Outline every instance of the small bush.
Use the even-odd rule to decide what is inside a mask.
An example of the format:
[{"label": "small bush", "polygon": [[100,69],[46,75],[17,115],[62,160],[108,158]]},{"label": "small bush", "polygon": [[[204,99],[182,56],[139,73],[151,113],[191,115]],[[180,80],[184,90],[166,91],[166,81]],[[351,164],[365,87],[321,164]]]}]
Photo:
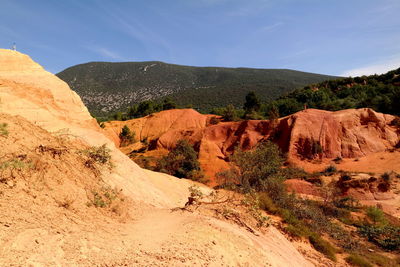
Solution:
[{"label": "small bush", "polygon": [[126,146],[135,142],[135,134],[133,131],[132,133],[130,129],[126,124],[122,129],[121,133],[119,135],[120,141],[120,145],[121,147]]},{"label": "small bush", "polygon": [[201,180],[204,176],[201,171],[200,164],[197,157],[197,153],[191,145],[185,140],[179,140],[177,143],[175,148],[169,152],[169,154],[161,158],[156,164],[155,170],[158,171],[170,174],[179,178],[187,178],[192,179],[197,181]]},{"label": "small bush", "polygon": [[316,234],[312,234],[309,236],[309,240],[310,242],[316,250],[322,253],[330,259],[336,262],[336,249],[327,241],[323,239],[319,236]]},{"label": "small bush", "polygon": [[374,224],[379,224],[383,225],[387,223],[387,220],[384,213],[380,208],[371,206],[367,208],[366,215],[371,219]]},{"label": "small bush", "polygon": [[14,178],[16,173],[17,173],[21,174],[24,170],[29,169],[33,167],[31,162],[27,162],[23,161],[18,158],[13,159],[2,162],[0,162],[0,182],[7,182],[10,178]]},{"label": "small bush", "polygon": [[384,249],[391,250],[396,250],[400,249],[400,227],[395,226],[391,225],[382,226],[370,225],[360,225],[359,232],[363,235],[368,238],[368,240],[376,244]]},{"label": "small bush", "polygon": [[13,159],[3,162],[0,163],[0,170],[11,169],[23,170],[23,169],[27,168],[31,168],[32,166],[32,164],[31,163],[27,163],[18,159]]},{"label": "small bush", "polygon": [[320,207],[325,215],[329,217],[333,217],[338,219],[341,221],[349,221],[351,216],[350,215],[350,211],[346,209],[336,207],[336,206],[329,203],[324,203],[326,204],[321,204]]},{"label": "small bush", "polygon": [[323,173],[327,175],[331,175],[337,172],[337,168],[335,166],[331,165],[327,167],[323,172]]},{"label": "small bush", "polygon": [[88,206],[94,205],[97,208],[102,208],[109,207],[112,203],[114,200],[118,198],[119,193],[116,189],[112,189],[108,187],[104,187],[99,192],[93,191],[92,193],[93,195],[93,199],[88,204]]},{"label": "small bush", "polygon": [[243,151],[239,149],[235,152],[231,158],[230,158],[233,163],[237,165],[241,173],[240,178],[240,184],[247,188],[251,187],[257,190],[263,189],[263,181],[266,181],[275,176],[280,172],[283,161],[284,161],[279,148],[277,145],[269,141],[260,144],[254,149],[249,151]]},{"label": "small bush", "polygon": [[293,237],[299,238],[304,237],[308,237],[310,233],[310,232],[309,228],[304,225],[304,224],[300,222],[297,224],[290,224],[284,228],[285,232],[292,236]]},{"label": "small bush", "polygon": [[108,148],[107,148],[106,144],[101,145],[103,146],[96,147],[94,146],[82,151],[81,152],[88,157],[89,157],[89,159],[86,163],[86,165],[92,165],[95,161],[96,163],[105,164],[110,163],[111,157],[110,152],[112,151]]},{"label": "small bush", "polygon": [[332,160],[337,164],[338,164],[342,162],[344,160],[339,156],[334,159]]},{"label": "small bush", "polygon": [[373,267],[366,259],[359,255],[354,254],[350,254],[349,256],[345,258],[346,262],[354,266],[363,267]]},{"label": "small bush", "polygon": [[223,109],[222,115],[222,119],[225,121],[234,121],[238,120],[238,117],[237,112],[235,108],[232,104],[229,104],[228,106]]},{"label": "small bush", "polygon": [[9,132],[7,128],[8,128],[8,124],[6,123],[0,123],[0,136],[8,136]]},{"label": "small bush", "polygon": [[385,182],[389,182],[390,180],[390,174],[386,172],[385,173],[381,175],[381,177]]},{"label": "small bush", "polygon": [[264,210],[270,213],[275,214],[278,212],[278,209],[272,200],[268,195],[266,192],[261,192],[257,194],[259,195],[258,196],[260,209]]}]

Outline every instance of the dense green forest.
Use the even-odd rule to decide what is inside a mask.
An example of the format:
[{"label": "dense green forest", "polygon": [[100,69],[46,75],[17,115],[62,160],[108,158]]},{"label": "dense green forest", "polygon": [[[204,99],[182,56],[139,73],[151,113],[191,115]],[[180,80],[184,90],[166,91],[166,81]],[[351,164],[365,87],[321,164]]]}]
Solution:
[{"label": "dense green forest", "polygon": [[[320,83],[307,86],[301,89],[295,90],[272,101],[262,101],[258,95],[253,91],[249,92],[243,97],[241,105],[238,108],[231,104],[221,107],[213,108],[209,113],[221,115],[223,120],[228,121],[232,121],[242,119],[272,119],[292,114],[305,108],[315,108],[333,111],[343,109],[368,107],[380,112],[396,115],[400,115],[400,68],[381,75],[375,75],[331,80]],[[176,108],[184,108],[184,106],[178,106],[171,98],[167,98],[162,101],[144,101],[130,107],[124,112],[117,112],[109,119],[124,120],[141,117],[152,113],[164,110]]]},{"label": "dense green forest", "polygon": [[285,93],[312,83],[320,82],[337,77],[283,69],[224,68],[218,67],[197,67],[183,66],[158,62],[128,62],[120,63],[93,62],[70,67],[56,75],[68,83],[71,88],[79,94],[93,116],[106,117],[118,111],[124,111],[129,107],[147,100],[162,102],[165,97],[170,97],[178,105],[182,107],[190,106],[201,112],[209,112],[214,108],[225,106],[232,103],[236,108],[240,108],[247,93],[253,91],[263,100],[273,100]]},{"label": "dense green forest", "polygon": [[261,111],[263,115],[267,115],[272,111],[278,112],[280,116],[285,116],[306,108],[315,108],[334,111],[343,109],[368,107],[380,112],[396,115],[400,115],[400,68],[381,75],[362,76],[360,77],[336,79],[310,85],[303,88],[295,90],[263,105]]}]

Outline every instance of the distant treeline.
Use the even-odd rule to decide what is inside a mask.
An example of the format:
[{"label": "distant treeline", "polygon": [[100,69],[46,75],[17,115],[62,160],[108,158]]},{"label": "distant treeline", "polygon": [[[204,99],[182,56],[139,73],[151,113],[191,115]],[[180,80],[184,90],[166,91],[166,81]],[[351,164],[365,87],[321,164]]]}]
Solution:
[{"label": "distant treeline", "polygon": [[279,112],[280,116],[285,116],[297,112],[305,107],[321,109],[333,111],[352,108],[371,108],[379,112],[396,115],[400,115],[400,68],[381,75],[361,76],[361,77],[337,79],[311,85],[294,91],[266,104],[263,108],[264,114],[268,114],[269,111],[275,109]]},{"label": "distant treeline", "polygon": [[[225,107],[215,108],[206,113],[216,114],[222,116],[223,120],[229,121],[243,119],[268,119],[286,116],[307,108],[315,108],[333,111],[352,108],[362,108],[366,107],[371,108],[379,112],[396,115],[400,115],[400,68],[381,75],[361,76],[362,77],[335,79],[311,85],[293,91],[272,101],[262,101],[256,93],[252,91],[247,94],[242,107],[236,107],[230,104]],[[159,111],[177,108],[187,108],[191,106],[179,107],[172,99],[168,98],[161,102],[153,101],[145,101],[131,107],[125,113],[119,112],[108,119],[120,120],[124,120],[142,117]]]}]

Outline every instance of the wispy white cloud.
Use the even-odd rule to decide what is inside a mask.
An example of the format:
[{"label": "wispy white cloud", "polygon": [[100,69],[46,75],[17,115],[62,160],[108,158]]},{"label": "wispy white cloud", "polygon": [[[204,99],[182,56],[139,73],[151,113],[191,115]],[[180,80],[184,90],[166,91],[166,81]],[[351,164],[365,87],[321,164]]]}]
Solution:
[{"label": "wispy white cloud", "polygon": [[340,74],[340,76],[352,76],[352,77],[365,75],[382,74],[394,69],[396,69],[400,67],[400,55],[397,55],[390,58],[369,64],[368,65],[352,69],[347,70]]},{"label": "wispy white cloud", "polygon": [[125,58],[121,56],[116,52],[104,47],[88,46],[85,47],[85,48],[102,56],[113,60],[125,60]]},{"label": "wispy white cloud", "polygon": [[261,32],[270,32],[283,25],[285,23],[281,22],[277,22],[270,25],[267,25],[263,27],[262,27],[258,30]]},{"label": "wispy white cloud", "polygon": [[99,4],[98,8],[102,10],[106,16],[108,23],[114,27],[117,31],[129,37],[135,41],[143,45],[144,49],[151,55],[152,52],[150,48],[155,48],[156,46],[157,50],[162,50],[168,53],[169,57],[172,58],[172,52],[171,44],[162,35],[144,22],[135,17],[128,14],[123,10],[121,8],[109,5],[105,5]]}]

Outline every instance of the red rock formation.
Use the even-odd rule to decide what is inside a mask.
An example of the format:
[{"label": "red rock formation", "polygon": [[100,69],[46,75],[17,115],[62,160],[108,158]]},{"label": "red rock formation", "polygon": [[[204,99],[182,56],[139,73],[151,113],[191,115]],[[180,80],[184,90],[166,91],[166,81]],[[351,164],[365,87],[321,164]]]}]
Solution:
[{"label": "red rock formation", "polygon": [[141,140],[146,139],[153,144],[151,149],[172,149],[178,140],[183,139],[189,140],[199,153],[199,160],[206,174],[212,179],[217,172],[228,167],[227,159],[237,146],[245,150],[252,148],[262,141],[268,139],[273,141],[279,145],[283,152],[287,153],[288,160],[298,165],[305,161],[331,159],[338,157],[345,158],[357,158],[394,148],[400,142],[400,134],[398,130],[390,125],[395,116],[379,113],[367,108],[362,109],[352,109],[334,112],[312,109],[305,110],[280,119],[275,123],[265,120],[257,120],[234,122],[222,122],[215,125],[210,125],[209,120],[211,115],[203,115],[191,109],[165,111],[142,118],[123,122],[111,122],[106,124],[106,129],[117,135],[125,124],[129,126]]}]

